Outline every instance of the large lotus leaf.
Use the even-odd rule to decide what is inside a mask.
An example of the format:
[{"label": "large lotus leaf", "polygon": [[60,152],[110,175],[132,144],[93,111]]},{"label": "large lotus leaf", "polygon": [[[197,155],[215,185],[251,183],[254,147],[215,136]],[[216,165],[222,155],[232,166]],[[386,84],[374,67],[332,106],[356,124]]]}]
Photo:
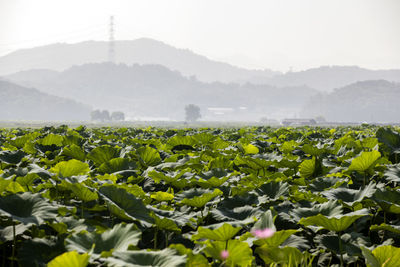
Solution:
[{"label": "large lotus leaf", "polygon": [[124,251],[128,250],[129,246],[136,246],[141,238],[141,231],[139,231],[136,225],[132,224],[126,224],[122,223],[116,225],[111,229],[104,231],[106,232],[100,233],[92,232],[80,233],[74,234],[66,239],[66,246],[67,250],[72,251],[77,251],[83,253],[88,253],[92,255],[92,257],[96,258],[100,257],[102,253],[111,252]]},{"label": "large lotus leaf", "polygon": [[75,251],[69,251],[71,252],[66,252],[59,256],[58,256],[48,263],[47,267],[85,267],[88,265],[89,261],[89,255],[85,253],[86,254],[80,254]]},{"label": "large lotus leaf", "polygon": [[209,193],[205,193],[200,196],[196,196],[192,198],[186,198],[179,202],[180,205],[187,205],[193,207],[199,208],[203,207],[210,201],[218,196],[224,195],[223,194],[222,190],[216,189],[213,192]]},{"label": "large lotus leaf", "polygon": [[58,176],[63,177],[68,177],[87,174],[90,170],[88,164],[75,159],[71,159],[73,160],[65,161],[61,162],[57,164],[52,168],[51,167],[50,171],[57,174]]},{"label": "large lotus leaf", "polygon": [[123,188],[118,188],[114,186],[102,186],[99,191],[106,202],[109,210],[113,214],[122,219],[129,220],[138,220],[142,222],[153,223],[154,219],[149,215],[149,211],[144,205],[142,201],[138,199],[133,195],[129,193]]},{"label": "large lotus leaf", "polygon": [[374,198],[374,199],[385,212],[400,214],[400,192],[387,189],[383,190],[379,189],[375,191]]},{"label": "large lotus leaf", "polygon": [[160,163],[161,162],[161,158],[159,152],[155,149],[151,147],[145,146],[147,147],[141,147],[136,151],[139,156],[139,158],[145,166],[154,166]]},{"label": "large lotus leaf", "polygon": [[124,158],[113,158],[113,159],[100,165],[99,169],[98,167],[99,172],[104,173],[113,173],[118,172],[123,170],[127,170],[135,167],[134,163],[129,160],[130,159]]},{"label": "large lotus leaf", "polygon": [[327,234],[325,235],[317,235],[316,239],[315,239],[318,244],[324,249],[327,249],[334,252],[334,253],[338,255],[341,253],[346,253],[347,255],[356,256],[360,256],[361,252],[356,240],[352,240],[351,235],[347,234],[342,235],[341,238],[341,250],[339,244],[339,239],[338,235]]},{"label": "large lotus leaf", "polygon": [[269,200],[276,200],[278,199],[282,196],[287,196],[289,192],[289,187],[288,183],[284,182],[278,182],[280,183],[274,182],[270,182],[260,186],[256,191],[260,197],[259,199],[261,203],[262,202]]},{"label": "large lotus leaf", "polygon": [[383,223],[380,225],[372,225],[370,228],[371,231],[378,231],[380,230],[389,231],[400,235],[400,226],[398,225],[390,225]]},{"label": "large lotus leaf", "polygon": [[7,180],[0,177],[0,194],[1,196],[4,192],[8,192],[13,194],[27,191],[17,182],[15,182],[11,179],[7,179]]},{"label": "large lotus leaf", "polygon": [[153,217],[155,221],[154,223],[156,227],[157,228],[161,230],[171,231],[176,232],[181,232],[181,230],[174,221],[174,220],[167,218],[166,217],[162,218],[154,214],[152,214],[152,218]]},{"label": "large lotus leaf", "polygon": [[370,152],[362,152],[361,155],[353,159],[348,169],[351,171],[356,171],[362,173],[363,173],[371,169],[375,166],[377,161],[381,156],[380,152],[375,150],[374,150]]},{"label": "large lotus leaf", "polygon": [[317,145],[317,146],[309,144],[304,144],[302,148],[301,149],[307,154],[308,154],[312,156],[319,156],[326,152],[326,149],[322,147],[321,149],[321,145]]},{"label": "large lotus leaf", "polygon": [[255,224],[252,229],[253,230],[269,228],[273,229],[275,232],[276,228],[274,224],[274,217],[272,214],[271,210],[269,210],[264,213],[263,213],[259,219]]},{"label": "large lotus leaf", "polygon": [[251,144],[248,144],[243,146],[243,151],[244,149],[245,154],[257,154],[259,153],[259,149],[255,146]]},{"label": "large lotus leaf", "polygon": [[390,149],[392,153],[396,151],[399,151],[400,147],[400,135],[398,132],[394,131],[390,128],[381,128],[383,127],[379,128],[377,132],[376,131],[376,136],[380,142],[384,144]]},{"label": "large lotus leaf", "polygon": [[345,230],[359,218],[363,217],[368,215],[368,209],[363,209],[357,211],[342,215],[332,216],[328,217],[321,214],[301,219],[299,223],[307,226],[312,225],[319,226],[331,231],[340,232]]},{"label": "large lotus leaf", "polygon": [[297,220],[296,221],[300,220],[302,218],[314,216],[320,214],[326,216],[334,216],[341,215],[342,213],[342,207],[338,202],[334,200],[330,200],[330,201],[320,204],[312,203],[311,207],[305,208],[297,208],[293,210],[292,210],[288,213]]},{"label": "large lotus leaf", "polygon": [[333,177],[325,177],[323,178],[318,178],[313,181],[313,182],[308,184],[308,186],[312,192],[320,192],[325,190],[334,186],[338,186],[339,182],[342,182],[342,184],[345,180],[343,178]]},{"label": "large lotus leaf", "polygon": [[313,159],[304,160],[299,166],[299,168],[300,176],[304,178],[315,177],[318,175],[322,172],[322,165],[320,161],[315,157],[311,158]]},{"label": "large lotus leaf", "polygon": [[192,147],[197,143],[195,139],[191,136],[180,136],[176,135],[169,139],[167,143],[169,146],[174,147],[171,149],[174,150],[173,148],[179,146],[179,145],[183,145]]},{"label": "large lotus leaf", "polygon": [[219,241],[226,241],[234,237],[242,228],[240,227],[234,227],[228,223],[224,223],[222,226],[216,229],[210,229],[203,227],[199,227],[197,232],[198,233],[192,236],[192,240],[205,239],[207,239]]},{"label": "large lotus leaf", "polygon": [[13,151],[1,151],[0,154],[0,163],[3,162],[7,163],[8,164],[16,164],[20,163],[23,158],[24,158],[26,154],[22,151],[20,150],[17,150]]},{"label": "large lotus leaf", "polygon": [[355,203],[360,202],[365,198],[370,198],[375,193],[376,189],[376,187],[374,183],[369,183],[365,188],[361,188],[358,190],[351,189],[347,188],[339,188],[326,191],[322,192],[322,195],[326,196],[328,199],[333,200],[341,200],[346,204],[350,206],[354,205]]},{"label": "large lotus leaf", "polygon": [[60,135],[53,134],[49,134],[43,138],[38,140],[37,143],[44,146],[53,146],[51,145],[59,146],[59,147],[63,145],[63,143],[64,137]]},{"label": "large lotus leaf", "polygon": [[385,171],[384,175],[387,179],[388,181],[393,182],[400,183],[400,166],[395,166],[387,169],[389,170]]},{"label": "large lotus leaf", "polygon": [[227,266],[236,266],[245,267],[250,266],[253,259],[253,254],[251,249],[247,243],[237,240],[228,240],[227,242],[221,241],[210,241],[206,241],[207,246],[205,247],[204,252],[207,256],[222,261],[221,254],[222,251],[227,250],[229,254],[228,258],[225,261]]},{"label": "large lotus leaf", "polygon": [[45,220],[49,220],[54,219],[57,215],[57,207],[55,206],[47,200],[43,199],[39,194],[33,194],[29,192],[25,192],[25,193],[10,195],[0,198],[0,216],[4,216],[9,218],[15,221],[20,222],[24,224],[34,224],[38,225],[42,224]]},{"label": "large lotus leaf", "polygon": [[271,247],[264,245],[264,246],[256,248],[255,252],[261,257],[266,264],[271,264],[275,263],[284,266],[300,266],[303,260],[303,256],[301,252],[297,248],[291,247],[286,247],[282,248],[276,247]]},{"label": "large lotus leaf", "polygon": [[204,133],[206,132],[202,133],[201,133],[193,135],[192,138],[202,145],[206,145],[214,141],[217,137],[214,135],[210,133]]},{"label": "large lotus leaf", "polygon": [[260,158],[242,157],[238,155],[234,160],[234,164],[238,166],[246,166],[254,170],[266,169],[272,165],[273,165],[273,162],[272,161],[268,161]]},{"label": "large lotus leaf", "polygon": [[91,160],[98,166],[109,161],[110,160],[119,156],[119,149],[112,147],[108,145],[104,145],[94,148],[87,156],[87,158]]},{"label": "large lotus leaf", "polygon": [[265,245],[269,247],[277,247],[281,245],[283,243],[292,235],[297,232],[299,231],[297,230],[283,230],[279,231],[276,231],[271,237],[267,238],[259,239],[252,243],[258,246],[262,246]]},{"label": "large lotus leaf", "polygon": [[21,266],[26,267],[34,266],[41,267],[45,267],[49,261],[53,259],[64,252],[65,252],[63,240],[57,241],[57,242],[52,240],[41,238],[35,238],[33,239],[25,240],[22,245],[18,252],[18,261]]},{"label": "large lotus leaf", "polygon": [[114,252],[112,257],[108,257],[106,260],[107,266],[114,267],[148,267],[152,266],[163,267],[184,267],[186,262],[186,257],[176,255],[174,250],[168,249],[164,249],[159,251],[148,251],[142,250],[136,251],[118,252]]},{"label": "large lotus leaf", "polygon": [[395,247],[390,245],[386,245],[375,248],[372,252],[365,247],[361,247],[364,258],[365,256],[366,263],[368,267],[397,267],[399,266],[400,258],[400,248]]},{"label": "large lotus leaf", "polygon": [[174,195],[167,192],[160,191],[156,191],[158,192],[151,193],[150,197],[153,199],[154,199],[159,202],[166,201],[170,201],[174,199]]},{"label": "large lotus leaf", "polygon": [[62,154],[81,161],[85,161],[86,157],[86,155],[84,151],[78,146],[74,144],[71,145],[63,148],[63,150]]},{"label": "large lotus leaf", "polygon": [[93,201],[98,199],[98,197],[97,193],[91,190],[86,186],[80,183],[74,183],[72,184],[68,183],[67,186],[67,188],[71,190],[74,194],[76,197],[85,202]]}]

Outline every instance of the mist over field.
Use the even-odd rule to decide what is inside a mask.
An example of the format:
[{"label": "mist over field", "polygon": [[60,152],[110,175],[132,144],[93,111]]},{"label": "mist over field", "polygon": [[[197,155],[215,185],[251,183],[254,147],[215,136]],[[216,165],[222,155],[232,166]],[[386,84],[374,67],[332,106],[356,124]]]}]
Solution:
[{"label": "mist over field", "polygon": [[[86,17],[97,23],[97,27],[80,28],[72,23],[68,27],[68,20],[83,22],[84,14],[80,12],[75,18],[67,17],[49,2],[47,7],[60,15],[57,19],[44,12],[42,19],[37,18],[31,23],[48,27],[34,27],[28,24],[28,18],[17,21],[15,17],[26,13],[17,9],[22,3],[2,2],[0,14],[8,12],[1,20],[8,23],[0,23],[0,121],[69,121],[84,122],[141,121],[238,122],[277,125],[285,122],[289,124],[364,123],[400,123],[400,104],[400,38],[396,34],[400,25],[391,12],[400,6],[393,1],[382,4],[373,0],[348,4],[344,1],[331,1],[326,8],[314,1],[305,1],[301,4],[285,0],[281,6],[269,1],[251,3],[229,3],[232,9],[227,8],[226,22],[220,23],[212,10],[207,21],[192,12],[206,7],[225,10],[220,3],[189,1],[178,10],[174,3],[167,7],[156,1],[150,1],[165,7],[169,17],[158,13],[151,20],[139,14],[129,17],[123,9],[128,7],[149,11],[147,4],[122,1],[119,6],[98,2],[99,11],[87,8]],[[349,11],[360,8],[360,24],[353,24]],[[306,15],[319,19],[326,32],[312,25]],[[241,8],[245,8],[247,19],[240,24],[235,20]],[[334,9],[343,12],[340,22],[331,20]],[[76,2],[66,2],[61,5],[70,13]],[[54,34],[57,30],[60,37],[50,40],[41,36]],[[36,6],[23,2],[37,12],[39,6],[46,7],[44,3]],[[162,30],[173,24],[176,28],[169,28],[170,34],[166,36]],[[36,31],[37,37],[29,41],[32,31]],[[379,18],[372,16],[374,8],[379,12]],[[293,13],[297,6],[304,16]],[[288,26],[297,23],[300,29]],[[70,35],[61,33],[70,28]],[[142,28],[137,29],[138,19]],[[195,38],[191,31],[199,33]],[[282,17],[271,14],[278,12]],[[272,21],[277,25],[271,28]]]}]

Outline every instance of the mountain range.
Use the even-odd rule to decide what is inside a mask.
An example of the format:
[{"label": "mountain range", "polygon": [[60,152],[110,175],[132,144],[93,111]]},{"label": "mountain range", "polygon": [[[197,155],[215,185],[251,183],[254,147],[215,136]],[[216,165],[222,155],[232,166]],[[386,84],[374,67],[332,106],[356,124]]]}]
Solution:
[{"label": "mountain range", "polygon": [[91,108],[72,100],[47,94],[32,88],[26,88],[0,79],[0,120],[46,121],[87,121],[90,117]]},{"label": "mountain range", "polygon": [[[268,84],[274,86],[295,86],[304,85],[322,91],[330,91],[358,81],[375,80],[383,79],[394,82],[400,82],[400,70],[369,70],[354,66],[326,66],[300,71],[283,73],[267,69],[261,70],[254,70],[237,67],[223,62],[215,61],[186,49],[180,49],[156,40],[147,38],[142,38],[137,40],[115,41],[116,63],[131,65],[136,64],[153,64],[165,66],[171,70],[180,72],[185,77],[195,76],[198,81],[207,82],[239,83]],[[107,61],[108,43],[104,41],[87,41],[73,44],[59,43],[34,48],[18,50],[0,58],[0,76],[6,75],[21,71],[35,69],[45,69],[63,71],[77,65],[92,63],[103,63]]]}]

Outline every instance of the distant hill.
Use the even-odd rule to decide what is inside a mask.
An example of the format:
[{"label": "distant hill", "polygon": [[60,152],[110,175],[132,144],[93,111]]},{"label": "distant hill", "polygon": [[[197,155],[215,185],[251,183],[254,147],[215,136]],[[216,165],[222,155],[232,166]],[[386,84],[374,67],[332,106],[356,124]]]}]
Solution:
[{"label": "distant hill", "polygon": [[[195,76],[200,80],[206,82],[212,82],[216,81],[223,82],[243,82],[255,80],[264,80],[281,73],[268,70],[250,70],[238,67],[225,63],[211,60],[206,57],[194,53],[186,49],[179,49],[156,40],[145,38],[126,41],[115,41],[116,59],[116,63],[133,64],[157,64],[162,65],[172,70],[176,70],[188,77]],[[69,44],[61,43],[21,50],[16,51],[0,58],[0,75],[5,75],[21,71],[33,69],[46,69],[62,71],[76,65],[80,65],[90,63],[101,63],[107,61],[108,43],[103,41],[88,41],[74,44]]]},{"label": "distant hill", "polygon": [[395,83],[382,80],[375,80],[373,81],[367,81],[359,82],[337,89],[330,93],[322,93],[312,97],[303,110],[302,115],[308,117],[323,116],[327,121],[350,122],[400,122],[400,83]]},{"label": "distant hill", "polygon": [[72,100],[43,93],[35,89],[23,87],[6,81],[0,80],[0,120],[30,120],[53,121],[84,121],[90,119],[90,107],[78,103]]},{"label": "distant hill", "polygon": [[267,80],[267,84],[272,84],[278,86],[285,86],[306,85],[321,91],[330,91],[336,88],[342,87],[359,81],[376,80],[385,80],[395,82],[400,82],[400,70],[371,70],[365,69],[355,66],[326,66],[322,67],[316,68],[298,72],[291,72],[281,75],[277,75],[272,78]]},{"label": "distant hill", "polygon": [[[311,96],[315,95],[317,91],[305,86],[284,87],[280,88],[275,86],[263,85],[228,83],[205,83],[192,78],[183,77],[180,73],[159,65],[135,65],[129,66],[122,64],[101,63],[103,64],[89,64],[73,67],[62,72],[58,72],[46,70],[34,70],[21,72],[7,76],[7,79],[24,86],[35,87],[47,93],[78,100],[96,108],[123,111],[130,116],[138,117],[168,117],[174,119],[183,119],[184,106],[191,103],[201,106],[204,118],[211,119],[246,120],[258,121],[261,116],[275,117],[284,116],[289,113],[296,113]],[[220,112],[219,108],[224,108],[225,112]]]}]

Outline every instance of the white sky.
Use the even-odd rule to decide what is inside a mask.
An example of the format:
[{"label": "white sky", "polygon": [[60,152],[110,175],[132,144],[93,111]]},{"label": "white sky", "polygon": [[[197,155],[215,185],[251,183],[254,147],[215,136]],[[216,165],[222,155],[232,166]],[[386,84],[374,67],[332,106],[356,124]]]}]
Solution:
[{"label": "white sky", "polygon": [[110,14],[115,16],[117,40],[135,39],[142,37],[150,37],[180,48],[186,48],[211,58],[250,68],[268,68],[285,71],[292,67],[294,71],[322,65],[357,65],[373,69],[384,68],[400,68],[400,0],[139,0],[0,0],[0,56],[14,50],[58,42],[72,43],[87,40],[106,40],[108,36],[108,21]]}]

